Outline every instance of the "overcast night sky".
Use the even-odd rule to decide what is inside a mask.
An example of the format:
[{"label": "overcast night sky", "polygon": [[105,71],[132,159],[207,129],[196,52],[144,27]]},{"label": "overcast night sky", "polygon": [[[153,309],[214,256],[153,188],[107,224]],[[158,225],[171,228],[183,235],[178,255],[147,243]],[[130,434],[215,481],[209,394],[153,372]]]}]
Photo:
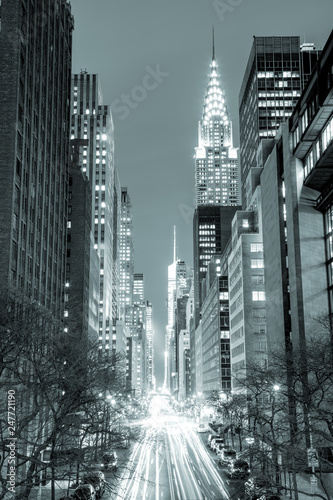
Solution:
[{"label": "overcast night sky", "polygon": [[[153,303],[155,338],[155,370],[158,384],[162,383],[163,369],[164,335],[167,316],[165,301],[167,294],[167,267],[173,259],[173,224],[177,229],[177,255],[192,267],[192,223],[194,188],[194,148],[197,144],[197,133],[211,56],[211,30],[215,25],[215,53],[233,127],[234,146],[239,147],[238,118],[238,95],[254,35],[259,36],[299,35],[302,41],[314,42],[317,48],[323,47],[333,27],[333,0],[176,0],[71,0],[75,24],[73,39],[73,72],[78,73],[82,69],[100,76],[105,104],[112,104],[115,133],[115,157],[121,185],[128,187],[134,214],[135,272],[143,272],[145,279],[145,298]],[[124,94],[132,96],[128,105],[121,102]]]}]

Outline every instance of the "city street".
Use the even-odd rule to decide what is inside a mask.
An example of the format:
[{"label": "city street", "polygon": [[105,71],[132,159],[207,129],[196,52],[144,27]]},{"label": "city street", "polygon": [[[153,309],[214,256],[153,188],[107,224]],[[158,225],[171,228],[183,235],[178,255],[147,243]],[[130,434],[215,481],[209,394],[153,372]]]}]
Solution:
[{"label": "city street", "polygon": [[171,415],[161,415],[145,420],[143,438],[135,444],[128,467],[122,474],[118,491],[117,500],[127,499],[132,500],[199,500],[203,499],[212,500],[232,499],[227,490],[227,485],[207,447],[196,431],[196,425],[191,421],[181,419],[177,416]]}]

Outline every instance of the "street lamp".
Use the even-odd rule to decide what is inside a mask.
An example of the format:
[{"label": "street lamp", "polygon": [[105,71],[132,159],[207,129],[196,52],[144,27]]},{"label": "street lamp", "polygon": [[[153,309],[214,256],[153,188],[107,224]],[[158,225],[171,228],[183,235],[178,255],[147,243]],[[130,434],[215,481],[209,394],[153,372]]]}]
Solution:
[{"label": "street lamp", "polygon": [[250,458],[250,471],[252,467],[252,457],[253,451],[252,447],[255,441],[255,440],[253,436],[247,436],[245,439],[249,446]]}]

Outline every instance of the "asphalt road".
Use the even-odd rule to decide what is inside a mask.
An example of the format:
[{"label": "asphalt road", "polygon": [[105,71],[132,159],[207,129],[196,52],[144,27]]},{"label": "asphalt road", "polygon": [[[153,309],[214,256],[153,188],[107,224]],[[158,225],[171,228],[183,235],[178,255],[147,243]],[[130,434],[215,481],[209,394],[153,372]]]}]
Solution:
[{"label": "asphalt road", "polygon": [[130,459],[126,467],[122,472],[115,498],[119,500],[232,500],[236,498],[228,493],[228,483],[219,469],[213,455],[205,444],[204,436],[198,434],[194,423],[173,415],[158,415],[145,421],[141,439],[135,443]]}]

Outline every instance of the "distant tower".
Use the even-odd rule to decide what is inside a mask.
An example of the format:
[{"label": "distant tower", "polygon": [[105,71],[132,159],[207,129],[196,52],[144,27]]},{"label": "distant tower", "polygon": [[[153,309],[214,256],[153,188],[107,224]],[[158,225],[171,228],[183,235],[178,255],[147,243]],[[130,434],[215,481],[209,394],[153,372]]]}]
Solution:
[{"label": "distant tower", "polygon": [[205,94],[202,118],[199,123],[199,137],[198,146],[195,150],[195,183],[197,207],[194,214],[193,223],[194,278],[195,316],[195,325],[197,326],[200,318],[201,296],[201,282],[205,276],[210,259],[215,253],[222,253],[231,233],[231,221],[236,209],[240,207],[240,183],[238,155],[238,149],[233,147],[232,136],[232,124],[229,118],[226,105],[224,92],[221,86],[218,71],[218,67],[215,57],[215,44],[213,31],[213,47],[208,86]]},{"label": "distant tower", "polygon": [[115,281],[117,273],[115,260],[117,253],[118,204],[116,199],[118,183],[114,163],[114,136],[113,123],[110,105],[102,105],[102,94],[98,75],[83,72],[72,76],[72,110],[71,139],[88,139],[89,145],[83,147],[82,170],[86,172],[92,186],[92,226],[94,234],[94,245],[99,257],[100,284],[98,317],[99,327],[99,349],[104,352],[110,352],[111,346],[110,335],[112,338],[112,321],[116,312],[116,305]]},{"label": "distant tower", "polygon": [[144,300],[144,275],[141,273],[134,273],[133,290],[133,303],[135,304],[139,304],[143,302]]},{"label": "distant tower", "polygon": [[154,354],[153,339],[154,335],[153,326],[153,321],[152,317],[153,313],[153,308],[151,303],[148,300],[146,303],[146,331],[147,347],[146,345],[147,353],[147,373],[148,389],[151,390],[153,389],[154,369]]},{"label": "distant tower", "polygon": [[232,124],[228,115],[224,91],[221,86],[218,71],[218,66],[215,57],[214,31],[213,34],[213,47],[208,86],[205,94],[202,117],[199,123],[198,136],[198,145],[195,149],[195,182],[196,206],[209,205],[221,205],[225,206],[238,205],[240,201],[239,192],[239,176],[238,149],[233,147],[232,134]]},{"label": "distant tower", "polygon": [[176,241],[176,228],[174,225],[173,259],[173,263],[168,266],[168,297],[167,301],[168,315],[168,322],[166,327],[165,346],[165,352],[167,353],[165,357],[165,384],[170,390],[171,386],[171,380],[173,371],[175,371],[175,312],[177,308],[177,299],[181,298],[187,289],[188,284],[187,279],[187,268],[185,262],[177,258]]},{"label": "distant tower", "polygon": [[[121,319],[126,319],[126,312],[128,312],[132,305],[133,301],[134,266],[134,252],[133,229],[133,211],[130,198],[127,187],[121,187],[121,215],[120,238],[120,281],[119,294],[120,316]],[[126,320],[127,325],[130,326],[129,322]]]}]

